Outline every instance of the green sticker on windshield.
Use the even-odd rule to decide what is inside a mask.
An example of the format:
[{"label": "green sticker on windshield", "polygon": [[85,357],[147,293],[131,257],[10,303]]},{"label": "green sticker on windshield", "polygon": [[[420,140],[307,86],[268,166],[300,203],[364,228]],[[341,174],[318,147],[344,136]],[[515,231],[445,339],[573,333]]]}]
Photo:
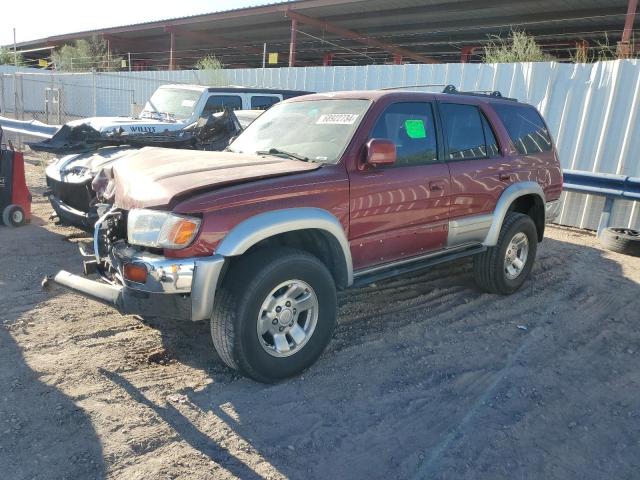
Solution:
[{"label": "green sticker on windshield", "polygon": [[425,126],[423,120],[407,119],[409,120],[405,120],[404,124],[407,134],[410,138],[415,139],[426,138],[426,133]]}]

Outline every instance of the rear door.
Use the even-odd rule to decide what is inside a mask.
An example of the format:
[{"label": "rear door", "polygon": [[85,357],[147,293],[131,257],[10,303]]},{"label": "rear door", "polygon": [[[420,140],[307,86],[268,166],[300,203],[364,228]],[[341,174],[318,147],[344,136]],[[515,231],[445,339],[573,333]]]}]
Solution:
[{"label": "rear door", "polygon": [[380,114],[369,134],[369,138],[384,138],[394,142],[397,150],[397,163],[386,167],[373,167],[366,165],[350,174],[350,240],[355,269],[359,269],[427,253],[443,248],[446,242],[450,187],[448,166],[438,157],[439,143],[433,106],[432,102],[403,102],[390,103]]},{"label": "rear door", "polygon": [[[449,166],[451,177],[451,189],[450,218],[454,227],[451,232],[454,237],[456,222],[466,217],[492,213],[499,197],[505,189],[513,180],[511,176],[511,164],[503,154],[502,146],[498,144],[496,132],[489,122],[487,114],[479,104],[464,103],[457,98],[450,101],[440,101],[438,105],[442,122],[446,148],[445,159]],[[456,246],[457,240],[450,238],[447,246]],[[462,238],[463,242],[469,238]]]}]

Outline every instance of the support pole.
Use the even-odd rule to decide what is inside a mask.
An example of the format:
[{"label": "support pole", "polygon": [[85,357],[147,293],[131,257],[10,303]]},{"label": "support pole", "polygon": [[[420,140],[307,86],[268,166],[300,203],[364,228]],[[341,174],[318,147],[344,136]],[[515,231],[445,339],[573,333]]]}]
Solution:
[{"label": "support pole", "polygon": [[16,30],[14,26],[13,30],[13,34],[14,52],[14,66],[16,67],[18,66],[17,55],[17,51],[16,34]]},{"label": "support pole", "polygon": [[323,56],[323,66],[331,66],[334,54],[331,52],[325,52]]},{"label": "support pole", "polygon": [[263,51],[262,66],[263,70],[266,66],[266,62],[267,48],[267,44],[265,43],[263,43]]},{"label": "support pole", "polygon": [[291,35],[290,42],[289,63],[289,67],[294,67],[296,62],[297,37],[297,18],[291,18]]},{"label": "support pole", "polygon": [[463,46],[461,49],[461,55],[460,62],[463,63],[468,63],[470,59],[473,52],[474,48],[473,46]]},{"label": "support pole", "polygon": [[597,231],[597,237],[600,238],[602,233],[609,225],[610,219],[614,204],[614,198],[607,196],[605,202],[600,218]]},{"label": "support pole", "polygon": [[172,30],[170,33],[170,42],[169,63],[169,70],[175,70],[175,60],[174,56],[175,46],[175,34]]},{"label": "support pole", "polygon": [[638,0],[628,0],[628,7],[625,19],[624,28],[621,41],[619,45],[619,58],[628,58],[633,53],[631,50],[631,37],[633,30],[634,21],[638,4]]}]

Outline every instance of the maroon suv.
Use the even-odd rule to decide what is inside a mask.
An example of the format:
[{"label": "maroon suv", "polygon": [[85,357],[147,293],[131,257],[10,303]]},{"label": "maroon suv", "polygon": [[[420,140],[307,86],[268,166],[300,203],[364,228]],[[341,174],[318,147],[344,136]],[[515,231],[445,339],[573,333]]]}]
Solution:
[{"label": "maroon suv", "polygon": [[546,125],[534,107],[494,94],[463,94],[450,87],[442,94],[401,91],[357,91],[308,95],[274,105],[239,136],[224,153],[146,148],[113,168],[115,204],[96,224],[92,251],[85,262],[85,272],[97,272],[103,279],[96,282],[61,270],[53,280],[77,292],[116,306],[121,312],[210,321],[215,349],[226,364],[257,380],[269,382],[293,375],[314,363],[330,340],[336,321],[336,291],[421,269],[465,256],[473,256],[474,276],[480,288],[492,293],[509,294],[517,290],[529,275],[546,223],[556,215],[562,187],[561,167]]}]

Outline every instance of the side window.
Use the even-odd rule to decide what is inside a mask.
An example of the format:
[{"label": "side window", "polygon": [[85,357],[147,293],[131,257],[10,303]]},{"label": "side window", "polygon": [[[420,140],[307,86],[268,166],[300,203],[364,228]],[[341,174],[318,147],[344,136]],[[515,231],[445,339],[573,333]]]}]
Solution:
[{"label": "side window", "polygon": [[552,144],[550,135],[539,113],[533,107],[525,105],[496,104],[492,105],[505,127],[515,147],[520,154],[534,154],[552,150]]},{"label": "side window", "polygon": [[251,109],[258,110],[266,110],[274,104],[279,102],[281,100],[275,96],[267,96],[255,95],[251,97]]},{"label": "side window", "polygon": [[436,135],[431,104],[423,102],[419,103],[405,102],[390,105],[380,116],[370,134],[370,138],[383,138],[393,141],[396,145],[397,157],[396,166],[416,165],[437,162],[437,148]]},{"label": "side window", "polygon": [[495,137],[488,122],[478,107],[471,105],[442,103],[440,108],[446,131],[448,150],[447,158],[451,160],[486,158],[498,154],[499,150]]},{"label": "side window", "polygon": [[208,98],[203,111],[203,116],[222,111],[226,108],[233,110],[238,110],[242,109],[242,100],[240,96],[232,95],[213,95]]}]

